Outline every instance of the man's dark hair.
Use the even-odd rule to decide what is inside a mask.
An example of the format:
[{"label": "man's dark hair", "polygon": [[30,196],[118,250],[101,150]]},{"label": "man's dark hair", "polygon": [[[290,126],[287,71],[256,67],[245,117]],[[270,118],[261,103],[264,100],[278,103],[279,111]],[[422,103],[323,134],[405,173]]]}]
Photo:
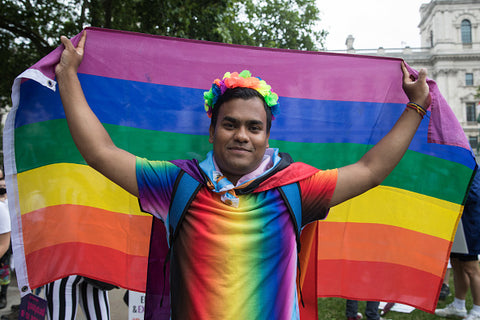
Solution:
[{"label": "man's dark hair", "polygon": [[254,89],[242,87],[237,87],[235,88],[226,90],[223,95],[220,96],[214,106],[213,111],[212,109],[211,125],[214,129],[216,127],[219,111],[221,107],[224,103],[236,98],[247,100],[257,97],[263,102],[264,107],[266,114],[267,123],[266,124],[266,132],[269,133],[271,127],[272,115],[271,108],[267,105],[263,96],[259,92]]}]

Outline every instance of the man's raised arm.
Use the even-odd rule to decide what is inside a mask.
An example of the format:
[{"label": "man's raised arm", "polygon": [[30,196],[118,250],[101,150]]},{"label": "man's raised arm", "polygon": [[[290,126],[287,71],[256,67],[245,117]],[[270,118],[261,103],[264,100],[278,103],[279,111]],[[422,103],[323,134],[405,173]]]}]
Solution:
[{"label": "man's raised arm", "polygon": [[[345,167],[339,168],[337,184],[329,206],[334,206],[344,201],[354,197],[378,185],[386,178],[399,162],[407,150],[420,124],[422,117],[416,110],[406,108],[403,113],[389,133],[371,149],[356,163]],[[430,103],[429,89],[426,80],[426,70],[421,69],[417,80],[413,80],[402,62],[403,80],[403,88],[410,102],[416,103],[426,109]]]},{"label": "man's raised arm", "polygon": [[86,100],[77,75],[78,68],[83,58],[86,38],[86,31],[84,31],[76,48],[73,45],[70,40],[63,36],[61,37],[61,41],[65,48],[61,56],[60,61],[55,70],[60,94],[69,128],[74,141],[78,149],[85,160],[89,165],[126,190],[136,196],[138,196],[138,188],[136,180],[135,167],[135,156],[123,150],[116,147],[105,129],[89,106]]}]

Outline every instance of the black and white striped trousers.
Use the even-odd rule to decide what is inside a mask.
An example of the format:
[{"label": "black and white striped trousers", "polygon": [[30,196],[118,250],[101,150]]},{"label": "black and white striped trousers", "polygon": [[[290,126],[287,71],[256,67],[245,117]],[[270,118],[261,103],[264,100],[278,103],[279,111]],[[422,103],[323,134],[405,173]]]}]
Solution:
[{"label": "black and white striped trousers", "polygon": [[78,305],[80,305],[87,319],[95,320],[97,319],[106,320],[110,320],[110,315],[108,295],[108,291],[101,290],[93,286],[85,280],[82,276],[73,275],[50,283],[45,286],[45,294],[47,302],[47,309],[48,319],[53,320],[74,320]]}]

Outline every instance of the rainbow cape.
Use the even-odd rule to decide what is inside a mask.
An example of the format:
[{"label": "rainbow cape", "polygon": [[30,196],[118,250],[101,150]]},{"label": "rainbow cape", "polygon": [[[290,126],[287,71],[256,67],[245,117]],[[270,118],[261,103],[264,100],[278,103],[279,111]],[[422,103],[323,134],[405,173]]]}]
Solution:
[{"label": "rainbow cape", "polygon": [[[79,77],[89,103],[118,146],[142,157],[167,160],[195,158],[202,160],[211,147],[207,139],[209,122],[203,107],[203,92],[209,89],[213,80],[228,71],[248,70],[266,80],[280,96],[280,114],[273,122],[270,145],[290,154],[295,159],[325,170],[354,163],[388,132],[405,108],[406,98],[401,88],[402,76],[399,59],[250,47],[171,38],[88,27],[84,59],[79,70]],[[433,103],[404,158],[382,185],[332,209],[327,220],[307,226],[303,236],[309,240],[302,250],[302,273],[303,293],[307,308],[302,311],[302,318],[315,317],[317,297],[334,296],[357,299],[401,302],[432,312],[435,308],[457,224],[463,209],[463,204],[476,163],[463,130],[433,81],[429,81]],[[4,133],[5,166],[13,231],[14,258],[21,294],[70,274],[80,274],[138,291],[144,291],[146,286],[146,269],[152,218],[140,211],[137,200],[86,165],[70,136],[55,81],[54,68],[63,50],[59,47],[19,76],[13,86],[13,107],[8,117]]]}]

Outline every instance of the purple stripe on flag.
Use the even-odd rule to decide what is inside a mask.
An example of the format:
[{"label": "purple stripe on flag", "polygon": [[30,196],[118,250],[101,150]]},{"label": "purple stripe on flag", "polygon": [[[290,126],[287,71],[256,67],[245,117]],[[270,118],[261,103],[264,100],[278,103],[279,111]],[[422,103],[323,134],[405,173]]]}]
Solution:
[{"label": "purple stripe on flag", "polygon": [[[210,42],[170,38],[126,32],[111,32],[88,27],[84,60],[78,72],[93,72],[97,75],[128,80],[203,89],[208,89],[215,78],[222,77],[226,71],[240,71],[247,69],[266,80],[280,96],[309,99],[400,103],[407,102],[403,92],[389,91],[394,85],[398,86],[401,82],[400,60],[391,58],[377,58],[355,55],[343,55],[292,50],[272,49],[223,44]],[[89,45],[96,50],[88,50]],[[322,87],[318,88],[318,83],[323,83]],[[359,71],[352,73],[352,68]],[[134,58],[142,55],[142,59]]]}]

